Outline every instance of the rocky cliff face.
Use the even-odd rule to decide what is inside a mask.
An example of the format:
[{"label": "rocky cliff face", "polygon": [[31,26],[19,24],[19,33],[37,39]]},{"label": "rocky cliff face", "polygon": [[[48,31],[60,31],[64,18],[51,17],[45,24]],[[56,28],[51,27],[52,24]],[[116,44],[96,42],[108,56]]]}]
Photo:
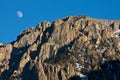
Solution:
[{"label": "rocky cliff face", "polygon": [[0,80],[120,80],[120,21],[116,20],[102,20],[91,18],[84,16],[72,16],[57,20],[52,23],[47,22],[43,22],[37,25],[36,28],[27,28],[29,29],[23,31],[17,38],[17,40],[5,45],[1,43],[0,46]]}]

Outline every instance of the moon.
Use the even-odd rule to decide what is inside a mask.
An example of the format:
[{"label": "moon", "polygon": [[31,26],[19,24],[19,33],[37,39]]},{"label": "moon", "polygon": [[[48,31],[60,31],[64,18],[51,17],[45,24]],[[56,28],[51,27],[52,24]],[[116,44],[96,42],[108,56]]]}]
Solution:
[{"label": "moon", "polygon": [[17,15],[20,19],[21,17],[22,19],[23,15],[22,11],[17,11]]}]

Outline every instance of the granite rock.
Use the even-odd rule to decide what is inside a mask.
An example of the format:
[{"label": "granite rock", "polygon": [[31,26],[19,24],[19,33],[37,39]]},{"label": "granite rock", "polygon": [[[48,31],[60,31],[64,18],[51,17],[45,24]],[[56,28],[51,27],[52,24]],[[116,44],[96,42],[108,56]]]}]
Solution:
[{"label": "granite rock", "polygon": [[29,28],[25,30],[17,37],[16,41],[14,41],[8,44],[4,44],[0,43],[0,80],[74,80],[72,79],[81,80],[119,80],[120,78],[120,25],[120,21],[118,20],[108,20],[96,19],[85,16],[70,16],[57,20],[53,21],[52,23],[48,22],[43,22],[39,23],[36,27]]}]

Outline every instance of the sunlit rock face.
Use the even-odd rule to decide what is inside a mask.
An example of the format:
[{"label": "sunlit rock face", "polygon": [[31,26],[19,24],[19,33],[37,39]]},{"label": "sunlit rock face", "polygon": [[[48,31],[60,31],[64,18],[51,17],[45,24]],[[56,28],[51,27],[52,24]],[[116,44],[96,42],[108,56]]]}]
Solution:
[{"label": "sunlit rock face", "polygon": [[0,43],[0,80],[120,80],[120,26],[120,21],[118,20],[108,20],[96,19],[85,16],[72,16],[64,18],[55,21],[51,23],[47,22],[43,22],[38,24],[35,28],[29,28],[25,30],[17,37],[16,41],[14,41],[8,44],[4,44]]}]

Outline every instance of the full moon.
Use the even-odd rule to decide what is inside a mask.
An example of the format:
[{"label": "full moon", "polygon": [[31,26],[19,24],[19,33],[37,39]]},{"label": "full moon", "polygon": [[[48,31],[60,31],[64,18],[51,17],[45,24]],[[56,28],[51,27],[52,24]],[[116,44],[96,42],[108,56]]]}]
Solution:
[{"label": "full moon", "polygon": [[23,15],[22,11],[17,11],[17,15],[20,19],[21,17],[22,19]]}]

